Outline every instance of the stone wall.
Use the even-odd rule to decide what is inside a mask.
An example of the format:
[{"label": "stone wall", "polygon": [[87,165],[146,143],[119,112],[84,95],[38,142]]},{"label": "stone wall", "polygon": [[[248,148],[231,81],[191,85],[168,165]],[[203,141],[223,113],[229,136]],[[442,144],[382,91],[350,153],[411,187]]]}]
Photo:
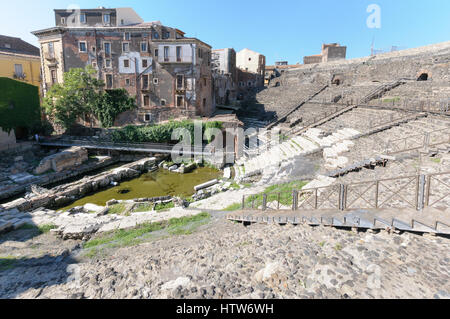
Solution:
[{"label": "stone wall", "polygon": [[86,149],[79,147],[73,147],[61,152],[44,158],[34,172],[36,174],[42,174],[51,170],[55,172],[60,172],[67,168],[78,166],[88,160],[88,153]]},{"label": "stone wall", "polygon": [[113,182],[119,182],[123,180],[138,177],[142,172],[146,171],[148,167],[156,164],[156,158],[147,158],[136,162],[131,163],[115,169],[68,184],[56,187],[47,193],[27,199],[23,198],[1,205],[0,206],[0,210],[6,210],[17,209],[20,211],[31,211],[41,207],[51,208],[63,206],[88,194],[107,187]]},{"label": "stone wall", "polygon": [[389,82],[400,78],[417,79],[423,73],[428,73],[430,79],[434,81],[450,81],[450,42],[441,43],[422,47],[355,59],[334,61],[326,63],[322,63],[309,65],[304,65],[296,69],[292,69],[286,72],[287,77],[295,77],[299,79],[299,83],[307,83],[312,81],[316,77],[322,77],[330,82],[334,74],[341,74],[345,76],[346,83],[353,84],[360,82],[368,81]]}]

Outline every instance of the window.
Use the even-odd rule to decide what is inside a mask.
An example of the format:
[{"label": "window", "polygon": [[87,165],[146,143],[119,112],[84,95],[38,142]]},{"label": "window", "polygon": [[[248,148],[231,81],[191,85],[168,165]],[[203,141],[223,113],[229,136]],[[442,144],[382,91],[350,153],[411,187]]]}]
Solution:
[{"label": "window", "polygon": [[125,24],[124,19],[121,19],[121,25],[124,25]]},{"label": "window", "polygon": [[177,95],[176,98],[176,105],[177,107],[181,107],[184,106],[184,97],[180,95]]},{"label": "window", "polygon": [[79,52],[87,52],[87,46],[86,41],[83,41],[79,42]]},{"label": "window", "polygon": [[92,48],[92,52],[95,53],[96,52],[96,48],[94,45]]},{"label": "window", "polygon": [[161,100],[161,106],[165,106],[166,104],[166,100],[162,99]]},{"label": "window", "polygon": [[111,56],[111,43],[107,42],[105,43],[104,44],[104,49],[105,55],[109,56],[110,54]]},{"label": "window", "polygon": [[159,33],[158,32],[154,32],[153,35],[154,39],[159,39]]},{"label": "window", "polygon": [[148,60],[147,59],[143,59],[142,62],[142,67],[144,68],[148,68]]},{"label": "window", "polygon": [[22,64],[15,64],[15,75],[18,76],[22,76],[23,74],[23,68]]},{"label": "window", "polygon": [[158,49],[155,49],[155,53],[154,56],[157,57],[158,57],[159,51]]},{"label": "window", "polygon": [[57,82],[57,70],[53,69],[52,71],[51,69],[51,78],[52,84],[58,83]]},{"label": "window", "polygon": [[105,67],[107,68],[111,68],[111,59],[106,59],[105,62]]},{"label": "window", "polygon": [[184,88],[184,76],[182,75],[177,75],[177,77],[176,88],[180,90]]},{"label": "window", "polygon": [[169,61],[169,52],[170,48],[167,46],[165,46],[164,49],[164,61],[167,62]]},{"label": "window", "polygon": [[92,62],[92,67],[96,69],[97,69],[97,62]]},{"label": "window", "polygon": [[48,51],[49,57],[53,58],[54,56],[54,46],[53,42],[49,42],[51,43],[48,43]]},{"label": "window", "polygon": [[123,52],[129,52],[129,44],[128,42],[124,42],[123,45],[122,50],[123,48]]},{"label": "window", "polygon": [[164,34],[163,38],[166,39],[170,38],[170,32],[166,31],[165,33],[164,31]]},{"label": "window", "polygon": [[176,48],[177,62],[181,62],[182,60],[182,48],[181,46],[177,46]]},{"label": "window", "polygon": [[143,95],[143,105],[145,106],[149,106],[150,104],[150,99],[149,95]]},{"label": "window", "polygon": [[141,42],[141,52],[148,52],[148,49],[147,42]]},{"label": "window", "polygon": [[156,85],[158,85],[159,81],[158,82],[158,78],[154,78],[153,80],[153,84]]},{"label": "window", "polygon": [[125,32],[124,35],[124,40],[129,41],[131,37],[130,38],[130,33],[129,32]]},{"label": "window", "polygon": [[142,78],[142,89],[148,89],[149,85],[149,76],[147,75],[143,75]]},{"label": "window", "polygon": [[125,82],[126,86],[130,86],[130,79],[126,79]]},{"label": "window", "polygon": [[123,59],[123,64],[124,68],[129,68],[130,66],[130,60],[126,59],[124,61]]},{"label": "window", "polygon": [[203,57],[203,54],[201,53],[203,53],[201,49],[199,47],[198,52],[198,57],[201,58]]},{"label": "window", "polygon": [[204,78],[204,86],[207,86],[207,78]]},{"label": "window", "polygon": [[81,24],[85,24],[86,22],[86,15],[84,14],[80,14],[80,15],[79,19]]},{"label": "window", "polygon": [[104,24],[110,24],[110,14],[104,14],[103,16],[103,20]]},{"label": "window", "polygon": [[147,122],[151,122],[152,118],[151,114],[145,114],[144,117],[144,121]]},{"label": "window", "polygon": [[113,86],[113,76],[110,74],[106,74],[106,87],[108,88],[112,88]]},{"label": "window", "polygon": [[61,20],[61,24],[64,25],[66,24],[66,18],[62,17]]}]

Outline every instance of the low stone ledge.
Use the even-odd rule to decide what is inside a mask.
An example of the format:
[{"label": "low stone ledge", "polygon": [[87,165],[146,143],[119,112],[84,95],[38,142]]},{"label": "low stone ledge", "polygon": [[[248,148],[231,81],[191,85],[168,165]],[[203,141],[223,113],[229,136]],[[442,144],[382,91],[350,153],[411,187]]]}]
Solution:
[{"label": "low stone ledge", "polygon": [[8,210],[16,208],[20,211],[26,211],[33,210],[39,207],[49,207],[47,208],[58,207],[62,203],[67,203],[82,197],[88,193],[108,186],[113,182],[118,182],[125,179],[135,178],[145,171],[147,167],[156,163],[156,158],[146,158],[133,163],[127,164],[119,168],[90,177],[85,178],[80,181],[78,181],[57,187],[47,194],[34,197],[27,199],[21,198],[12,202],[0,205],[0,209]]}]

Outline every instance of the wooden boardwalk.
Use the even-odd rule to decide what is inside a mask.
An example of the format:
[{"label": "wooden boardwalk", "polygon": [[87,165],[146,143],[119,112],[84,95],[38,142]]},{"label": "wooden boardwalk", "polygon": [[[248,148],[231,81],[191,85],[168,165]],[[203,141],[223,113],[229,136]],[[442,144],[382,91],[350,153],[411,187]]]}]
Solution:
[{"label": "wooden boardwalk", "polygon": [[434,208],[426,208],[420,212],[413,209],[362,209],[342,211],[336,210],[301,210],[297,211],[285,210],[271,210],[267,211],[249,210],[245,210],[234,212],[227,214],[227,219],[233,221],[247,223],[255,223],[278,224],[282,225],[289,224],[297,225],[304,224],[315,226],[323,225],[324,226],[349,228],[366,229],[389,229],[423,233],[446,234],[450,234],[450,214]]}]

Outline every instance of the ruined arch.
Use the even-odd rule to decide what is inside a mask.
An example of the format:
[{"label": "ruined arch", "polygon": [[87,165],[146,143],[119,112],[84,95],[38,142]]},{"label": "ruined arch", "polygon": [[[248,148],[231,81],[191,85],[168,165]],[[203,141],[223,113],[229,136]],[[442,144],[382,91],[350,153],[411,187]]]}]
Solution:
[{"label": "ruined arch", "polygon": [[336,74],[332,76],[331,84],[338,86],[343,84],[344,80],[344,76],[341,74]]},{"label": "ruined arch", "polygon": [[418,81],[427,81],[431,79],[432,77],[432,73],[425,69],[421,69],[416,75],[417,82]]},{"label": "ruined arch", "polygon": [[417,79],[417,81],[426,81],[430,78],[429,77],[428,73],[421,73]]}]

